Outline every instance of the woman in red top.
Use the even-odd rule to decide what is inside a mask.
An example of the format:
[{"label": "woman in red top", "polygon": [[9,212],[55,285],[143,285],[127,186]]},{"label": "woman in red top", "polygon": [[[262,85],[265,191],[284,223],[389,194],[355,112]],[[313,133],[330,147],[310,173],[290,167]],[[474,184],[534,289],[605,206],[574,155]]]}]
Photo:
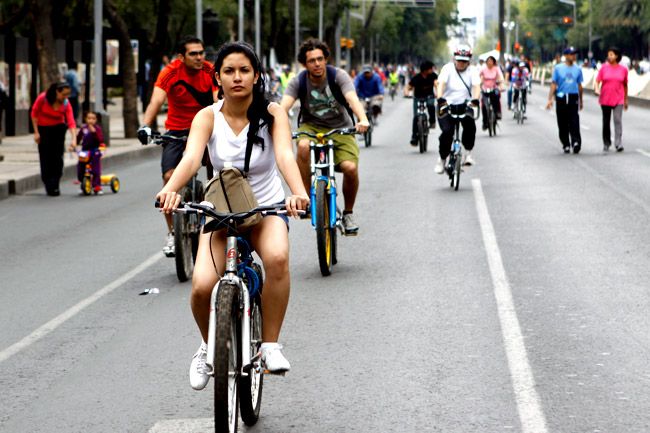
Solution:
[{"label": "woman in red top", "polygon": [[60,196],[59,184],[63,171],[63,160],[65,136],[66,130],[70,130],[71,138],[71,147],[76,146],[76,126],[71,105],[67,99],[71,91],[70,86],[65,82],[58,82],[50,85],[47,91],[40,94],[36,99],[33,105],[31,115],[34,132],[34,139],[38,146],[42,181],[49,196]]}]

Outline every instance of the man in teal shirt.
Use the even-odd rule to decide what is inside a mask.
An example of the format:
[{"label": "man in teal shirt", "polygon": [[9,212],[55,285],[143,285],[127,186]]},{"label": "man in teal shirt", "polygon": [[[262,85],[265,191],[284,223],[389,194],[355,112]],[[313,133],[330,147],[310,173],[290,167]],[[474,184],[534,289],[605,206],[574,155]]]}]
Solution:
[{"label": "man in teal shirt", "polygon": [[581,141],[579,117],[579,112],[583,107],[583,89],[582,87],[583,77],[581,68],[575,64],[576,55],[576,51],[574,47],[569,47],[564,50],[565,62],[555,66],[553,73],[548,102],[546,108],[550,109],[555,98],[557,122],[559,130],[559,137],[563,147],[564,153],[570,153],[571,148],[573,148],[573,153],[578,154],[581,149]]}]

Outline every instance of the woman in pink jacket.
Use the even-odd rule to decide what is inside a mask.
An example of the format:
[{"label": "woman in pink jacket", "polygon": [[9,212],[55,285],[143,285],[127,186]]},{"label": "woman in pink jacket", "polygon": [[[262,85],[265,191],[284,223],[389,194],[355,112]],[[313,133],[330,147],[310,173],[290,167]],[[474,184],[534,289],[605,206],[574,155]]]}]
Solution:
[{"label": "woman in pink jacket", "polygon": [[623,109],[628,110],[628,71],[626,67],[619,64],[622,56],[619,49],[613,47],[608,50],[607,57],[607,62],[602,66],[597,75],[596,79],[595,92],[599,97],[599,102],[601,106],[603,117],[602,135],[604,146],[604,151],[608,151],[611,145],[610,121],[612,111],[614,114],[615,146],[617,151],[619,152],[624,150],[622,143],[622,115]]},{"label": "woman in pink jacket", "polygon": [[67,99],[71,91],[70,87],[65,81],[51,84],[47,91],[40,94],[36,99],[32,107],[31,115],[34,132],[34,139],[38,146],[42,181],[49,196],[56,196],[60,195],[59,185],[63,172],[64,163],[63,158],[66,129],[70,131],[71,137],[71,147],[76,146],[76,126],[71,105]]}]

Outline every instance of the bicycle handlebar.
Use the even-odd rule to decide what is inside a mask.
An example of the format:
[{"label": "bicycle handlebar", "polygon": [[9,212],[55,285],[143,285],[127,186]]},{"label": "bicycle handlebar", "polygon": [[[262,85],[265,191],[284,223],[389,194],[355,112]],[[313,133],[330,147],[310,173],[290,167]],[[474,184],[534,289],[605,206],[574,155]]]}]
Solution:
[{"label": "bicycle handlebar", "polygon": [[169,141],[186,142],[188,137],[184,136],[177,136],[166,134],[162,134],[156,131],[152,131],[151,135],[149,137],[149,142],[158,145],[162,144],[163,142],[167,140]]},{"label": "bicycle handlebar", "polygon": [[[278,204],[266,206],[259,206],[246,212],[228,213],[221,213],[216,211],[213,204],[206,201],[198,203],[192,202],[181,202],[178,207],[174,212],[190,214],[204,214],[213,218],[223,220],[233,219],[239,221],[243,220],[254,214],[259,213],[263,215],[279,215],[287,213],[286,206],[285,204]],[[160,208],[160,201],[156,200],[154,204],[155,208]],[[309,209],[300,212],[308,213]]]},{"label": "bicycle handlebar", "polygon": [[352,127],[353,128],[343,128],[335,129],[331,130],[326,133],[314,133],[306,131],[297,131],[292,133],[292,138],[295,139],[301,136],[306,136],[315,139],[323,138],[323,139],[335,134],[344,135],[353,135],[357,133],[356,128]]},{"label": "bicycle handlebar", "polygon": [[479,116],[479,112],[478,107],[475,107],[470,101],[466,101],[466,103],[457,105],[455,106],[465,105],[466,110],[461,113],[453,113],[450,109],[450,105],[446,103],[443,107],[439,108],[440,113],[444,112],[450,116],[455,119],[461,119],[467,116],[470,109],[472,113],[471,117],[473,120],[477,120]]}]

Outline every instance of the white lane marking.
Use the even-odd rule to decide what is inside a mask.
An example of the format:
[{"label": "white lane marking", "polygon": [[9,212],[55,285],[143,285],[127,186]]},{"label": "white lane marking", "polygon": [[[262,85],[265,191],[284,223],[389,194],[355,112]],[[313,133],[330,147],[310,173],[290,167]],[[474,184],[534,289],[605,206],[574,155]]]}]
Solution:
[{"label": "white lane marking", "polygon": [[480,179],[472,179],[475,200],[490,270],[494,287],[494,293],[497,304],[500,323],[517,406],[523,433],[547,433],[546,421],[536,389],[536,383],[529,363],[525,346],[506,273],[503,264],[495,233],[482,189]]},{"label": "white lane marking", "polygon": [[637,153],[638,152],[643,155],[647,157],[650,157],[650,152],[646,151],[642,149],[637,149]]},{"label": "white lane marking", "polygon": [[2,362],[39,340],[57,328],[65,322],[102,297],[113,291],[161,259],[164,256],[158,252],[133,269],[88,297],[84,299],[61,314],[43,325],[21,340],[8,347],[0,352],[0,362]]}]

